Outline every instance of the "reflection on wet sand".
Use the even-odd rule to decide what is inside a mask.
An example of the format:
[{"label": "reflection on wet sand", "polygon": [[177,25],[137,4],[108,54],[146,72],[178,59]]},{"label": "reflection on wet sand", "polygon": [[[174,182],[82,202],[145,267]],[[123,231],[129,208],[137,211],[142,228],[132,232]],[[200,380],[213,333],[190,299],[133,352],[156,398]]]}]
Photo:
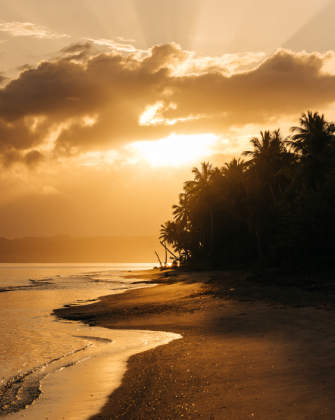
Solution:
[{"label": "reflection on wet sand", "polygon": [[[60,267],[54,266],[32,281],[24,267],[16,281],[0,275],[0,288],[8,290],[0,294],[0,415],[13,419],[23,418],[36,420],[46,418],[50,420],[69,419],[85,419],[97,412],[104,404],[111,391],[119,385],[126,368],[126,361],[132,355],[169,342],[181,336],[175,334],[146,331],[117,331],[73,321],[59,320],[52,313],[55,308],[95,302],[100,295],[121,293],[129,289],[150,286],[133,283],[135,278],[124,278],[120,271],[105,270],[101,272],[97,270],[85,274],[85,267],[78,266],[65,276],[59,276]],[[130,266],[125,269],[139,268]]]}]

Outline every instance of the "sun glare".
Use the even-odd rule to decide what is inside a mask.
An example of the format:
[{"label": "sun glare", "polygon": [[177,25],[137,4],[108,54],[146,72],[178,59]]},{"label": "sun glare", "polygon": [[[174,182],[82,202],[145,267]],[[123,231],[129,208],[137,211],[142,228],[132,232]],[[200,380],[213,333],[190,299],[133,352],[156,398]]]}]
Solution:
[{"label": "sun glare", "polygon": [[206,133],[208,134],[186,135],[171,134],[170,136],[156,141],[141,141],[132,143],[130,147],[140,159],[144,159],[153,166],[179,166],[193,162],[211,155],[214,153],[214,147],[219,138],[215,134]]}]

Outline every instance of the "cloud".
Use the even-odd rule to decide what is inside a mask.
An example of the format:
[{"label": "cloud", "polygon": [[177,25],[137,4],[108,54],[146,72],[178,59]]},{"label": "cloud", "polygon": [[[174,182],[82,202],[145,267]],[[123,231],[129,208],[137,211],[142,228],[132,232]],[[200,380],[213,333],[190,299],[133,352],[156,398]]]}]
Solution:
[{"label": "cloud", "polygon": [[307,109],[318,109],[326,107],[335,102],[335,76],[328,64],[334,60],[334,52],[322,54],[279,50],[265,59],[260,53],[251,53],[213,57],[198,57],[174,44],[155,46],[144,53],[125,51],[112,47],[109,52],[99,52],[91,42],[83,42],[66,47],[57,59],[43,62],[36,67],[24,70],[17,79],[9,81],[0,90],[0,155],[3,161],[11,162],[16,159],[29,162],[39,161],[41,156],[28,154],[33,151],[52,156],[72,156],[84,153],[115,149],[133,141],[158,139],[172,134],[213,133],[219,135],[253,124],[267,125],[281,119],[295,117]]},{"label": "cloud", "polygon": [[189,75],[193,74],[198,75],[202,73],[215,72],[220,72],[228,75],[232,75],[238,72],[247,71],[260,64],[261,61],[265,59],[266,54],[263,52],[248,52],[244,53],[230,53],[217,57],[197,57],[194,53],[190,53],[189,59],[182,63],[179,72],[177,67],[176,75],[184,73]]},{"label": "cloud", "polygon": [[5,83],[8,79],[7,77],[0,73],[0,86]]},{"label": "cloud", "polygon": [[8,168],[15,164],[20,163],[30,168],[35,168],[43,161],[45,157],[40,151],[36,150],[31,150],[27,152],[23,151],[13,148],[8,148],[4,150],[3,149],[0,155],[0,161],[4,167]]},{"label": "cloud", "polygon": [[32,167],[34,167],[44,160],[44,157],[41,152],[40,152],[36,150],[31,150],[23,156],[24,163],[29,166]]},{"label": "cloud", "polygon": [[91,42],[87,40],[71,44],[60,51],[60,55],[58,58],[59,60],[77,62],[84,62],[88,60],[92,56],[95,54],[98,54],[99,51],[95,49],[95,45]]},{"label": "cloud", "polygon": [[138,51],[134,45],[129,41],[123,40],[123,38],[119,38],[117,41],[109,39],[101,38],[100,39],[88,38],[87,41],[92,43],[98,46],[106,47],[113,50],[128,53],[134,53]]},{"label": "cloud", "polygon": [[228,126],[255,123],[266,124],[276,119],[305,111],[306,109],[324,107],[334,102],[335,75],[323,71],[325,64],[334,57],[334,53],[330,52],[326,54],[310,53],[295,53],[285,50],[278,50],[255,68],[244,72],[238,72],[229,76],[224,75],[217,72],[210,72],[197,75],[179,77],[171,81],[169,100],[179,105],[175,110],[170,109],[166,116],[173,118],[175,114],[180,117],[197,112],[208,116],[208,125],[215,130]]},{"label": "cloud", "polygon": [[40,39],[47,39],[51,40],[55,39],[68,38],[69,36],[65,34],[56,33],[51,31],[47,27],[38,25],[30,22],[22,22],[15,21],[11,22],[0,22],[0,31],[7,33],[12,36],[17,37],[30,37]]}]

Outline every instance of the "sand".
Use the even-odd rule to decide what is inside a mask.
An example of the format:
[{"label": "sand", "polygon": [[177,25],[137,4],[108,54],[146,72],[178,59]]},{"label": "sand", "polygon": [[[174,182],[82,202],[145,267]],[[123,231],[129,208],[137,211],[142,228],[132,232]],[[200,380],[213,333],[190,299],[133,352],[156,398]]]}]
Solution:
[{"label": "sand", "polygon": [[117,329],[145,329],[181,333],[184,338],[131,357],[128,361],[128,368],[120,387],[111,394],[108,401],[99,414],[90,419],[154,420],[195,419],[218,420],[222,419],[303,420],[335,419],[335,312],[332,305],[329,292],[325,293],[293,287],[270,286],[249,281],[243,273],[168,273],[145,273],[142,278],[160,283],[152,288],[134,290],[121,295],[102,297],[99,302],[87,306],[65,308],[56,311],[57,315],[69,319],[81,320],[87,323]]}]

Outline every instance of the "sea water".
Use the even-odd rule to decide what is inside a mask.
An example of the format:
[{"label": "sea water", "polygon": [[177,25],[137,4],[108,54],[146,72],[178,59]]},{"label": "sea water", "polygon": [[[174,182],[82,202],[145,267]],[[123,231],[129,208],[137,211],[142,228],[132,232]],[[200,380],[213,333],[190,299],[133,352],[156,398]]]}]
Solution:
[{"label": "sea water", "polygon": [[114,330],[98,327],[91,327],[78,322],[60,320],[52,314],[53,309],[66,305],[92,303],[100,296],[115,293],[121,293],[129,289],[148,286],[140,283],[129,271],[153,268],[153,264],[140,264],[0,264],[0,415],[13,420],[21,418],[37,420],[41,419],[56,420],[65,419],[84,420],[100,410],[113,390],[120,385],[126,366],[127,359],[132,355],[169,342],[180,337],[176,334],[163,332]]}]

